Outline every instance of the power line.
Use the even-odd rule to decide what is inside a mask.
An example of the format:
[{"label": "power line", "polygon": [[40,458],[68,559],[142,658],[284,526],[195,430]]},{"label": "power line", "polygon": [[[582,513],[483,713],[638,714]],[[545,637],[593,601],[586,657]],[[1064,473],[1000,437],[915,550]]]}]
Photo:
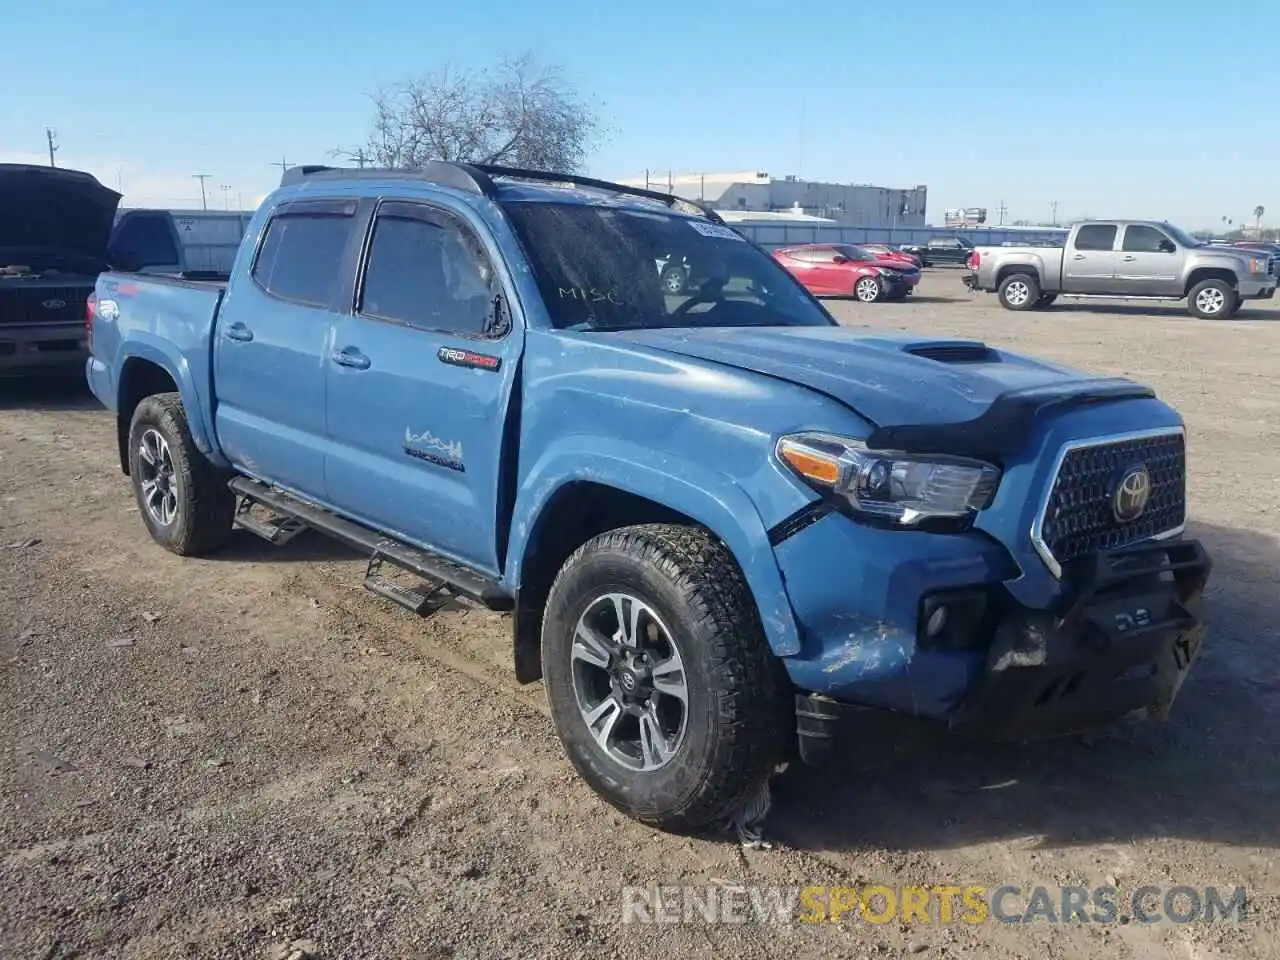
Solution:
[{"label": "power line", "polygon": [[55,152],[60,148],[56,141],[56,132],[51,128],[47,127],[45,131],[48,145],[49,161],[49,165],[52,167],[56,166],[55,161]]},{"label": "power line", "polygon": [[193,178],[198,179],[200,183],[202,205],[202,209],[207,210],[207,200],[204,181],[212,177],[208,174],[194,174]]}]

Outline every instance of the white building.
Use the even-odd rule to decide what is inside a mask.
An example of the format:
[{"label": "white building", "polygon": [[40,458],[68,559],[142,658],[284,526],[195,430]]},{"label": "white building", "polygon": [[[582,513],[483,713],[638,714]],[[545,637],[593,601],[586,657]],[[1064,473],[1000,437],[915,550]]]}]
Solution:
[{"label": "white building", "polygon": [[677,173],[649,170],[645,176],[620,179],[624,185],[642,187],[705,202],[722,213],[729,211],[799,214],[833,221],[845,225],[897,227],[925,226],[927,187],[923,185],[902,189],[862,184],[844,184],[813,182],[792,176],[776,179],[763,172],[755,171],[716,173]]}]

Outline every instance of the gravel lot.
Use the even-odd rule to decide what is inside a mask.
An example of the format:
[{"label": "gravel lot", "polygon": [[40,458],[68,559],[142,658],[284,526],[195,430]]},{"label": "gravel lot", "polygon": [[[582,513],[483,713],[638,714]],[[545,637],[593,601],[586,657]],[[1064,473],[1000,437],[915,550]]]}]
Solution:
[{"label": "gravel lot", "polygon": [[[8,736],[0,801],[0,949],[2,957],[726,957],[1259,958],[1280,956],[1280,656],[1274,618],[1280,601],[1280,388],[1272,374],[1280,348],[1280,304],[1248,308],[1232,323],[1192,321],[1183,310],[1060,304],[1045,313],[1012,314],[964,291],[956,271],[932,270],[913,303],[832,306],[843,321],[971,338],[1149,382],[1185,413],[1191,437],[1191,530],[1214,554],[1210,640],[1168,723],[1046,745],[990,749],[960,745],[911,724],[878,720],[859,729],[846,757],[821,774],[792,770],[778,782],[770,850],[744,851],[724,838],[663,836],[617,815],[576,778],[553,737],[540,688],[517,688],[510,676],[508,627],[503,617],[460,607],[421,622],[362,591],[363,559],[309,534],[278,550],[245,534],[218,560],[179,560],[149,542],[115,460],[113,424],[79,386],[0,384],[0,725]],[[1143,884],[1248,887],[1251,919],[1243,924],[869,924],[852,916],[837,926],[622,925],[621,886],[726,882],[792,885],[1097,885],[1115,880],[1123,894]]]}]

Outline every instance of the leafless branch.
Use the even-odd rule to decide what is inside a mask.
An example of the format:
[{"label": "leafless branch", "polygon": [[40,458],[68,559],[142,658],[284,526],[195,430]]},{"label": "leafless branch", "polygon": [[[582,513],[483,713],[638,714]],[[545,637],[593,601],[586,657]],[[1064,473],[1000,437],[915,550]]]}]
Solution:
[{"label": "leafless branch", "polygon": [[447,65],[428,75],[385,87],[372,95],[374,114],[366,154],[379,166],[403,168],[419,166],[433,160],[464,161],[570,172],[578,171],[604,131],[595,111],[575,90],[558,67],[541,64],[531,53],[502,59],[495,68],[466,72]]}]

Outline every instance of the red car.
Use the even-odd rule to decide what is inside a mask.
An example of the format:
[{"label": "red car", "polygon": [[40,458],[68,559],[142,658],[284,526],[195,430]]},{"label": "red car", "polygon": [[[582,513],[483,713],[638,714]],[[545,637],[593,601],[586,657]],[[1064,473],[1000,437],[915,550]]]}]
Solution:
[{"label": "red car", "polygon": [[781,248],[772,252],[775,259],[815,295],[853,296],[860,301],[868,303],[884,300],[902,300],[913,292],[920,279],[920,268],[902,261],[882,259],[866,250],[852,244],[808,244]]},{"label": "red car", "polygon": [[884,260],[899,260],[913,265],[919,269],[922,265],[920,258],[913,254],[895,248],[887,244],[871,243],[869,244],[858,244],[859,248],[875,255]]}]

